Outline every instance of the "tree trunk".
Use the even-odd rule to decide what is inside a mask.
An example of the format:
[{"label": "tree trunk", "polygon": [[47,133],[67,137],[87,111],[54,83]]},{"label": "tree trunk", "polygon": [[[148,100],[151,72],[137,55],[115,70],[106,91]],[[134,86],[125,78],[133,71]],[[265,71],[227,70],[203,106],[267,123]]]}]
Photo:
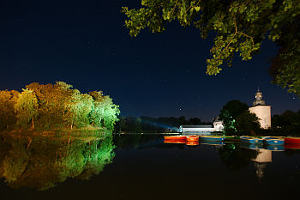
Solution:
[{"label": "tree trunk", "polygon": [[32,120],[32,127],[30,128],[34,129],[35,128],[34,119],[33,117]]}]

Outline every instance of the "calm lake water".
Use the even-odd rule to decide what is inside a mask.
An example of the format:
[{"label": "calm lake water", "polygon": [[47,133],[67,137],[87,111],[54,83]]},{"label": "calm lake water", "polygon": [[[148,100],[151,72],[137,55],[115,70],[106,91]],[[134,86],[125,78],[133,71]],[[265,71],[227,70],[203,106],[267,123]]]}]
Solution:
[{"label": "calm lake water", "polygon": [[188,146],[184,144],[165,144],[162,135],[116,135],[112,137],[106,137],[100,138],[90,137],[83,139],[63,139],[39,137],[35,138],[23,137],[0,137],[0,199],[32,199],[145,199],[272,199],[281,197],[287,199],[297,195],[300,185],[300,150],[292,150],[280,148],[274,151],[259,147],[245,146],[238,143],[212,144],[200,144],[196,146]]}]

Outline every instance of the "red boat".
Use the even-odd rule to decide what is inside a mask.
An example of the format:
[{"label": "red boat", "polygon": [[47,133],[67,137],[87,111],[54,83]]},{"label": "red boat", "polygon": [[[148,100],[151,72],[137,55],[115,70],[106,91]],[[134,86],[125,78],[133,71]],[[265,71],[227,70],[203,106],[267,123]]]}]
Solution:
[{"label": "red boat", "polygon": [[299,144],[300,146],[300,137],[286,137],[285,140],[285,144]]},{"label": "red boat", "polygon": [[199,140],[199,136],[195,136],[193,135],[191,136],[186,136],[187,142],[198,142]]},{"label": "red boat", "polygon": [[185,141],[186,140],[186,136],[185,136],[179,135],[181,136],[164,136],[164,140],[184,140]]}]

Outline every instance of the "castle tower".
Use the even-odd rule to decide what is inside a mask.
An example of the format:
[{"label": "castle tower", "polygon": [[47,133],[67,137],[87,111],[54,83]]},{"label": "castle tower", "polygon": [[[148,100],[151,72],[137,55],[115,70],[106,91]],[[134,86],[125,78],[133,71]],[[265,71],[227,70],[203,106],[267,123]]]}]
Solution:
[{"label": "castle tower", "polygon": [[266,129],[270,128],[271,126],[271,106],[266,105],[264,100],[262,99],[263,97],[262,92],[258,90],[255,96],[255,99],[253,103],[253,106],[249,108],[249,111],[252,113],[256,114],[259,119],[259,121],[261,128]]}]

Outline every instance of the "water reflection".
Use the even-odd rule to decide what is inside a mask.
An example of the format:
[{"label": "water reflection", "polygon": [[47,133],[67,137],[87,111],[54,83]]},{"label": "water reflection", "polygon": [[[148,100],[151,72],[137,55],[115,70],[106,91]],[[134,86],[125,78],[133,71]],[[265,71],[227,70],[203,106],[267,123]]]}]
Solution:
[{"label": "water reflection", "polygon": [[114,147],[111,136],[106,136],[101,138],[97,137],[73,138],[64,139],[53,137],[43,137],[39,136],[35,137],[9,136],[2,136],[0,139],[0,178],[3,178],[8,185],[13,188],[19,188],[23,187],[32,188],[40,190],[45,190],[55,186],[58,183],[64,182],[69,178],[74,178],[84,180],[88,179],[92,176],[98,174],[103,170],[104,166],[112,162],[114,155],[113,151]]},{"label": "water reflection", "polygon": [[256,151],[258,153],[255,159],[254,157],[252,160],[254,163],[255,168],[256,166],[256,174],[259,179],[263,178],[264,174],[264,170],[267,165],[267,163],[271,163],[272,161],[272,151],[270,150],[264,149],[260,149]]},{"label": "water reflection", "polygon": [[[282,189],[277,183],[288,184],[284,191],[299,185],[300,177],[300,151],[287,149],[282,152],[272,151],[264,147],[247,145],[236,142],[217,142],[201,143],[191,146],[174,143],[170,144],[164,143],[162,135],[115,135],[113,140],[109,137],[102,138],[92,137],[65,139],[38,137],[31,138],[25,137],[0,137],[0,176],[11,188],[31,188],[43,190],[59,185],[56,189],[47,190],[47,194],[51,194],[48,199],[55,196],[59,197],[62,191],[69,197],[73,199],[81,195],[85,198],[86,194],[99,195],[99,188],[104,199],[140,199],[142,195],[149,194],[153,199],[162,194],[165,198],[180,184],[184,191],[197,191],[201,187],[201,195],[207,199],[216,189],[220,190],[218,198],[230,199],[245,193],[250,194],[254,191],[253,196],[267,195],[265,188],[272,190],[276,187]],[[1,191],[7,190],[7,198],[16,193],[21,198],[24,193],[28,195],[28,199],[40,199],[39,194],[46,194],[25,189],[15,191],[2,184]],[[77,184],[77,181],[65,181],[69,178],[86,180],[93,176],[93,182],[88,180],[82,184]],[[102,171],[107,164],[112,162],[114,157],[114,165],[110,165],[106,170]],[[199,198],[199,193],[192,193],[190,198]],[[172,193],[175,199],[178,194]],[[30,198],[33,193],[36,198]],[[112,152],[116,152],[116,158]],[[115,150],[113,144],[117,145]],[[100,177],[95,175],[101,173]],[[235,188],[233,193],[231,188]],[[187,198],[183,195],[182,199]]]},{"label": "water reflection", "polygon": [[237,143],[230,143],[232,144],[227,144],[219,148],[219,154],[220,158],[226,167],[227,167],[231,170],[238,170],[242,168],[247,167],[251,162],[251,160],[256,158],[258,154],[259,153],[255,150],[245,148],[241,147],[241,144]]}]

